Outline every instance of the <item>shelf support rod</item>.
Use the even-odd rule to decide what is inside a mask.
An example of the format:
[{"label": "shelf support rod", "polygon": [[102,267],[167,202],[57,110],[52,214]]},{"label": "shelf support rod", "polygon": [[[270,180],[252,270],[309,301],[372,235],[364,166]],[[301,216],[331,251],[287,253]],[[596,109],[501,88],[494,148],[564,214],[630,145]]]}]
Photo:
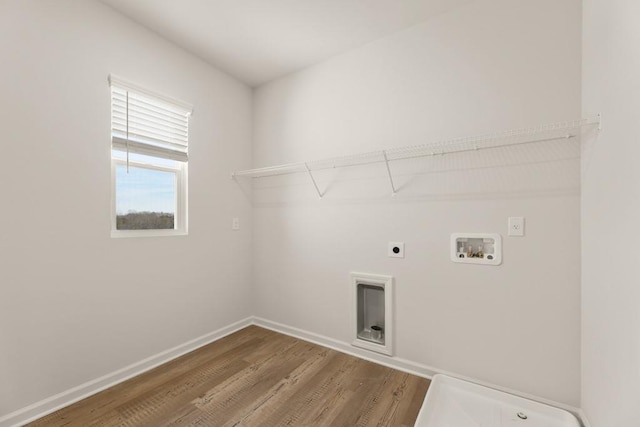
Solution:
[{"label": "shelf support rod", "polygon": [[319,188],[307,163],[304,163],[304,165],[314,186],[315,189],[320,199],[322,199],[323,196],[319,189]]},{"label": "shelf support rod", "polygon": [[392,175],[389,164],[389,161],[385,150],[382,151],[382,152],[384,159],[391,187],[392,191],[392,196],[395,196],[397,191],[394,184]]}]

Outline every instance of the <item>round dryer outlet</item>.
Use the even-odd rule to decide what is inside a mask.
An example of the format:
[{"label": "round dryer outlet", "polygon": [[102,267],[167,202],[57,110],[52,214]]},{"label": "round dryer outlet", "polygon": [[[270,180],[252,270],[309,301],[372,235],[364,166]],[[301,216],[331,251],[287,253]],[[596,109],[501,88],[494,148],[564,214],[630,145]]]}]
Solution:
[{"label": "round dryer outlet", "polygon": [[388,247],[388,257],[404,258],[404,242],[389,242]]}]

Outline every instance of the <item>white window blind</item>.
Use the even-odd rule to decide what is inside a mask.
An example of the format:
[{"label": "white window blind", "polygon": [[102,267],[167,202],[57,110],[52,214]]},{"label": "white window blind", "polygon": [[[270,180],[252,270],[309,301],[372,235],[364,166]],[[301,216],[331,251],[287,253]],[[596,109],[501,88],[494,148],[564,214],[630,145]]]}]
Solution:
[{"label": "white window blind", "polygon": [[112,99],[112,149],[185,162],[188,161],[188,123],[192,110],[191,106],[168,97],[150,92],[145,89],[112,75],[109,77]]}]

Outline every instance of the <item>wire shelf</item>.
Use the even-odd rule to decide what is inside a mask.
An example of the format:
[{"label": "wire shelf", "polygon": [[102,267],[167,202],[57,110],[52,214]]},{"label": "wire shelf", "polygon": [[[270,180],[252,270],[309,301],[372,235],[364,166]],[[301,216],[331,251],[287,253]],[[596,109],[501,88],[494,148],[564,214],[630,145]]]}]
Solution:
[{"label": "wire shelf", "polygon": [[438,156],[492,149],[496,149],[543,142],[568,140],[579,136],[579,132],[584,126],[600,126],[600,115],[595,117],[562,122],[521,129],[509,130],[475,136],[444,140],[432,143],[387,149],[305,162],[293,163],[261,168],[237,171],[231,174],[232,178],[245,177],[257,178],[296,173],[308,173],[320,198],[322,197],[312,173],[319,170],[382,163],[386,164],[393,195],[396,191],[389,165],[390,162],[422,157]]}]

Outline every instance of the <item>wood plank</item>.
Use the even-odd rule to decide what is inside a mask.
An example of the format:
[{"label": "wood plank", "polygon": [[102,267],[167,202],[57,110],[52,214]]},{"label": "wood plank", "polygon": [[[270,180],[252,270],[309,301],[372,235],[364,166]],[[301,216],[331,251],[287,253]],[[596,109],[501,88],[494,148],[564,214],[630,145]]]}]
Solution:
[{"label": "wood plank", "polygon": [[293,342],[252,365],[213,388],[190,403],[183,412],[173,416],[172,419],[161,425],[192,425],[192,424],[221,426],[234,414],[245,409],[263,393],[304,361],[294,354],[294,348],[302,343]]},{"label": "wood plank", "polygon": [[302,425],[301,419],[308,416],[311,411],[323,404],[328,395],[334,393],[335,387],[357,367],[358,359],[328,349],[328,361],[324,368],[311,376],[304,382],[299,383],[298,390],[290,399],[278,405],[273,405],[269,410],[270,415],[260,420],[260,425],[269,426],[289,426]]},{"label": "wood plank", "polygon": [[277,383],[264,393],[244,408],[242,412],[237,413],[224,425],[229,426],[247,426],[260,424],[265,425],[264,420],[269,418],[272,414],[275,408],[286,407],[288,403],[300,390],[300,383],[311,377],[321,370],[325,368],[329,360],[329,353],[328,349],[312,345],[310,345],[310,352],[303,358],[303,362],[295,369],[285,376]]},{"label": "wood plank", "polygon": [[34,422],[30,426],[104,427],[151,426],[294,426],[413,426],[429,384],[429,380],[391,369],[323,347],[255,326],[250,326],[141,375],[74,404]]},{"label": "wood plank", "polygon": [[333,383],[324,394],[322,403],[313,407],[306,416],[300,418],[301,425],[311,425],[354,426],[352,419],[354,419],[361,401],[368,400],[373,393],[379,388],[379,383],[390,374],[391,370],[385,367],[364,360],[356,359],[354,369],[344,376],[333,379]]}]

